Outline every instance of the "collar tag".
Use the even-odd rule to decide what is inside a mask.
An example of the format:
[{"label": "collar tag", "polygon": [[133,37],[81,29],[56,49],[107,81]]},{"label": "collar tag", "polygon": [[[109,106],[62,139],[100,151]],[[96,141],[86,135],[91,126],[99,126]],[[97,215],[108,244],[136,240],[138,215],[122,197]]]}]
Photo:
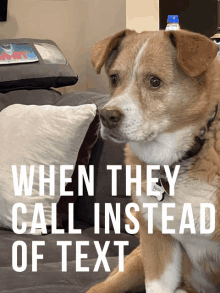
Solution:
[{"label": "collar tag", "polygon": [[155,183],[153,182],[151,185],[151,189],[152,191],[156,191],[160,193],[157,195],[151,195],[149,196],[154,196],[156,197],[158,201],[163,201],[164,197],[164,196],[166,192],[163,186],[162,185],[161,186],[159,182]]}]

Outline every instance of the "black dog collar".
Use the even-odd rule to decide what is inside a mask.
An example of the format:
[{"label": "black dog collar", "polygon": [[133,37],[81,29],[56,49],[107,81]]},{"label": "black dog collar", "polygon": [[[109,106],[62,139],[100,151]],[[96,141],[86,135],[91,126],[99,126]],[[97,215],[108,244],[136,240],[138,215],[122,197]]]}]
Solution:
[{"label": "black dog collar", "polygon": [[206,132],[208,132],[211,126],[217,115],[218,109],[218,103],[215,107],[215,111],[213,116],[212,118],[208,120],[207,124],[201,128],[199,136],[196,136],[195,138],[195,142],[192,148],[188,151],[186,153],[181,160],[181,161],[193,157],[199,153],[203,146],[205,142],[205,139],[202,137],[204,136]]}]

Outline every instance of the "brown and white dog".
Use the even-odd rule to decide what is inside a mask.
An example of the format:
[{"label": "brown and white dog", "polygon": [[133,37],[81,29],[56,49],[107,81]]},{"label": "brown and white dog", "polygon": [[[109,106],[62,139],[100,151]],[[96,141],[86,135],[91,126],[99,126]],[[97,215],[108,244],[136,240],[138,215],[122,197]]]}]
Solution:
[{"label": "brown and white dog", "polygon": [[[145,287],[147,293],[199,292],[218,293],[217,283],[220,283],[220,126],[218,106],[220,98],[220,65],[217,56],[218,46],[205,36],[187,31],[164,31],[136,33],[130,30],[124,30],[97,43],[94,47],[92,57],[92,62],[98,74],[104,64],[110,81],[111,99],[100,112],[102,137],[110,139],[118,143],[126,143],[125,154],[125,163],[132,166],[132,176],[136,177],[136,164],[146,168],[146,164],[157,165],[180,165],[180,171],[175,186],[175,196],[166,196],[162,202],[158,202],[157,198],[146,196],[146,172],[142,173],[142,196],[136,196],[134,186],[132,192],[132,200],[139,205],[140,210],[136,215],[140,223],[140,229],[139,234],[140,244],[125,260],[124,273],[116,268],[105,281],[91,288],[88,293],[139,292],[141,286]],[[200,225],[200,203],[212,203],[215,207],[215,231],[210,234],[201,234],[199,229]],[[174,220],[171,227],[176,229],[176,234],[162,234],[162,203],[175,203]],[[192,207],[196,233],[191,233],[186,229],[184,235],[178,232],[184,203],[190,203]],[[154,212],[154,234],[148,234],[147,223],[148,216],[146,211],[143,207],[143,203],[158,203],[158,207]],[[210,217],[206,216],[207,226]],[[155,177],[160,177],[154,172]]]}]

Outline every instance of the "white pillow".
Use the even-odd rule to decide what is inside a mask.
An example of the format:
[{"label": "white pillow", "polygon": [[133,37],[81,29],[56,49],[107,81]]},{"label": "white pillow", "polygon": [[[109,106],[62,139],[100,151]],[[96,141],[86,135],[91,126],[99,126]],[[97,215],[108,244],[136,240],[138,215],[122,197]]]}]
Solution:
[{"label": "white pillow", "polygon": [[[20,207],[18,210],[18,227],[21,227],[23,220],[29,228],[26,233],[30,233],[35,203],[43,203],[45,216],[47,225],[51,225],[51,203],[58,203],[60,196],[60,165],[75,165],[77,158],[78,152],[88,129],[96,114],[96,106],[93,104],[74,107],[68,106],[63,106],[59,107],[47,105],[48,106],[25,105],[15,104],[4,109],[0,114],[0,227],[12,228],[12,208],[15,203],[24,203],[27,209],[27,213],[21,213]],[[14,196],[14,189],[12,171],[12,165],[17,165],[18,174],[18,183],[20,176],[20,165],[27,165],[27,173],[29,177],[29,165],[35,165],[32,195],[27,197],[23,191],[21,196]],[[44,177],[49,177],[49,165],[55,165],[55,196],[49,195],[49,183],[45,183],[45,196],[39,196],[39,165],[44,165]],[[65,172],[65,178],[70,178],[74,170],[69,170]]]}]

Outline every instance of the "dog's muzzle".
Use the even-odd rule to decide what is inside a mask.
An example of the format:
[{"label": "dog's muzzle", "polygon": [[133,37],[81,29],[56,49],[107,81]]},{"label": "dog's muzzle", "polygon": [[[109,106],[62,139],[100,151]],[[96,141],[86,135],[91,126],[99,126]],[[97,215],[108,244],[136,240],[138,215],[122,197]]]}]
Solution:
[{"label": "dog's muzzle", "polygon": [[109,109],[103,108],[99,113],[102,124],[106,127],[110,129],[117,127],[121,122],[124,116],[124,114],[120,111],[117,109]]}]

